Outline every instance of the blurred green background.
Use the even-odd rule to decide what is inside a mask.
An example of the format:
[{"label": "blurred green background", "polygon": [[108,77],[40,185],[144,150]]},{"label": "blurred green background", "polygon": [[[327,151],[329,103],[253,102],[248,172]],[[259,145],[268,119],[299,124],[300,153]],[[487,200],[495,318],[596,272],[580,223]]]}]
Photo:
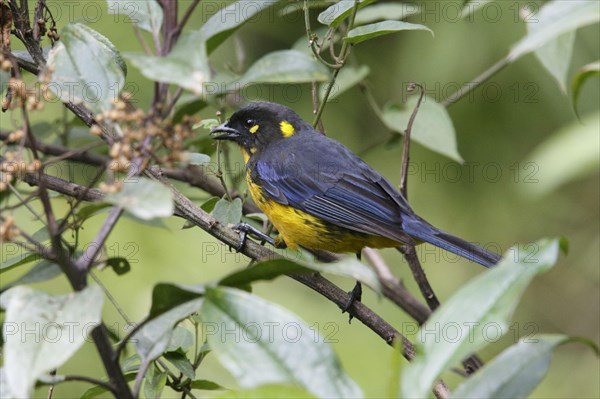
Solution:
[{"label": "blurred green background", "polygon": [[[599,206],[600,190],[597,170],[541,195],[535,192],[543,173],[528,155],[563,126],[579,124],[569,100],[533,55],[528,55],[500,72],[470,96],[448,108],[457,132],[458,148],[466,163],[462,166],[415,144],[412,148],[413,169],[409,178],[409,201],[418,213],[440,228],[471,240],[506,250],[516,243],[528,243],[543,237],[565,236],[570,242],[569,252],[552,271],[535,279],[525,293],[508,334],[481,353],[485,361],[518,339],[532,334],[555,333],[586,337],[600,344],[600,304],[599,283],[600,245]],[[525,34],[524,24],[514,18],[518,6],[526,2],[498,1],[500,14],[476,12],[470,19],[459,19],[456,14],[458,2],[419,1],[428,12],[408,19],[429,26],[435,33],[435,38],[424,32],[409,32],[386,36],[355,46],[352,61],[372,68],[368,80],[378,104],[403,101],[408,82],[422,82],[430,96],[441,100],[506,55],[512,44]],[[108,239],[107,251],[110,256],[127,256],[134,267],[131,272],[119,278],[110,270],[95,272],[133,321],[141,320],[149,309],[152,288],[157,282],[202,283],[247,265],[248,259],[232,252],[199,229],[180,230],[183,221],[173,218],[165,222],[169,229],[148,227],[125,218]],[[357,320],[350,324],[333,304],[288,278],[281,278],[273,282],[256,284],[254,293],[289,309],[329,337],[347,372],[362,387],[368,397],[383,397],[389,392],[393,351]],[[323,119],[328,134],[347,145],[393,182],[399,181],[401,150],[385,148],[390,134],[377,119],[358,88],[353,88],[327,105]],[[212,65],[221,70],[225,64],[242,70],[268,51],[289,48],[305,34],[303,16],[299,11],[284,18],[267,11],[249,23],[212,55]],[[583,345],[571,344],[556,350],[547,379],[536,390],[532,397],[547,398],[579,397],[594,398],[600,397],[600,363],[593,351]],[[47,2],[62,13],[57,18],[59,28],[72,21],[84,22],[107,37],[122,51],[141,51],[124,16],[109,15],[104,1]],[[480,266],[445,255],[428,247],[421,247],[426,272],[442,303],[469,279],[484,271]],[[250,100],[264,99],[288,104],[306,119],[312,120],[310,85],[285,86],[263,85],[245,91]],[[600,57],[598,24],[578,31],[570,73]],[[368,292],[362,300],[409,338],[416,330],[416,324],[388,301]],[[104,376],[94,346],[88,343],[59,372]],[[583,89],[579,110],[582,120],[599,112],[600,87],[597,79],[590,79]],[[235,387],[235,381],[211,357],[199,370],[198,377],[216,381],[227,387]],[[154,86],[130,66],[127,81],[139,89],[134,98],[145,109],[150,102]],[[383,250],[384,258],[412,292],[418,292],[407,266],[395,250]],[[196,30],[215,9],[214,2],[202,2],[187,27]],[[54,397],[75,397],[90,386],[77,382],[56,386]],[[125,322],[107,301],[104,310],[106,324],[122,335]],[[71,290],[63,277],[35,286],[50,293],[65,293]],[[56,120],[63,112],[59,104],[47,105],[45,113],[34,114],[34,122]],[[104,219],[100,214],[86,224],[81,240],[89,243]],[[39,227],[25,210],[15,213],[20,227],[35,230]],[[199,203],[209,196],[199,191],[181,186],[184,192]],[[22,268],[1,275],[3,285],[21,276]],[[8,113],[0,116],[3,130],[13,125],[16,117]],[[349,290],[354,282],[335,278],[336,283]],[[215,109],[205,108],[200,116],[213,119]],[[36,390],[36,397],[47,397],[47,387]],[[460,380],[456,375],[443,376],[452,385]],[[564,158],[577,160],[577,154],[564,151]],[[175,393],[166,391],[163,397],[175,397]],[[182,11],[190,1],[181,1]],[[242,162],[236,153],[233,160]]]}]

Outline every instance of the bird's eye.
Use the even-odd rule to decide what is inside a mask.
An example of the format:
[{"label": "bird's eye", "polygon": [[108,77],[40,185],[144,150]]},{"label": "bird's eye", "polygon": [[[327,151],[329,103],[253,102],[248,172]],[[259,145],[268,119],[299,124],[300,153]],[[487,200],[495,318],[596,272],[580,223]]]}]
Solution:
[{"label": "bird's eye", "polygon": [[247,119],[245,122],[245,127],[249,129],[256,125],[256,121],[252,119]]}]

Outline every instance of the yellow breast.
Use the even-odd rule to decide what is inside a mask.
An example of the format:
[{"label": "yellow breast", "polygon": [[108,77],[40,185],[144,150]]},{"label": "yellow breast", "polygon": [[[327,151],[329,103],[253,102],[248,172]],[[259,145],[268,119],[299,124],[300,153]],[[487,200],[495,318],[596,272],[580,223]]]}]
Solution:
[{"label": "yellow breast", "polygon": [[399,243],[386,237],[370,235],[356,232],[329,223],[288,205],[280,204],[266,197],[262,189],[251,180],[249,171],[247,171],[246,178],[250,192],[255,202],[261,209],[279,232],[280,237],[290,249],[296,249],[299,245],[311,249],[322,249],[334,252],[349,252],[356,253],[366,246],[377,248],[398,246]]}]

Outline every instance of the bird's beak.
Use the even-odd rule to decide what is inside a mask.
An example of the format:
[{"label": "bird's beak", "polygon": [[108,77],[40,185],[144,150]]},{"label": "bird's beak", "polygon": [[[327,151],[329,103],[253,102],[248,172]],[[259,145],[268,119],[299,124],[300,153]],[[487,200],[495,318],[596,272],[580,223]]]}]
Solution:
[{"label": "bird's beak", "polygon": [[221,140],[226,139],[233,140],[240,137],[241,135],[239,131],[228,126],[226,122],[212,129],[209,133],[214,139]]}]

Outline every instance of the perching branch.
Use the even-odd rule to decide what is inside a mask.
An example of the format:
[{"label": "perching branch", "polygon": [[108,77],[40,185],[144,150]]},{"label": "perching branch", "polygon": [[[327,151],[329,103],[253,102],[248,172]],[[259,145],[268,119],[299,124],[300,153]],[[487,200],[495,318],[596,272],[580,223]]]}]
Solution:
[{"label": "perching branch", "polygon": [[[150,169],[145,173],[169,187],[174,196],[175,210],[175,215],[184,218],[207,232],[225,244],[235,248],[239,243],[239,233],[221,223],[198,207],[168,182],[158,169]],[[356,302],[348,309],[348,313],[361,322],[379,336],[389,345],[403,344],[403,356],[408,360],[412,360],[415,354],[412,343],[372,310],[360,302]],[[347,293],[319,274],[304,275],[290,275],[290,277],[310,288],[334,303],[341,309],[347,304]],[[104,197],[104,193],[95,189],[88,190],[84,187],[55,177],[47,176],[48,189],[67,195],[77,196],[85,192],[83,200],[98,201]],[[267,248],[249,239],[240,252],[254,260],[279,258],[279,255]],[[34,174],[26,174],[23,180],[29,184],[34,185],[39,184],[39,177]],[[442,390],[441,386],[435,389]]]},{"label": "perching branch", "polygon": [[[431,312],[395,279],[383,276],[378,272],[383,288],[383,295],[402,309],[420,324],[426,320]],[[163,170],[155,166],[149,169],[154,173],[161,173],[166,177],[186,183],[199,188],[213,196],[222,197],[226,194],[218,180],[208,175],[202,167],[189,167],[185,169],[167,169]],[[63,158],[69,152],[67,159],[92,165],[103,166],[108,162],[110,158],[85,151],[81,152],[74,152],[65,147],[56,145],[40,144],[38,149],[43,153]],[[47,179],[51,189],[78,199],[86,198],[85,190],[89,191],[89,201],[98,201],[103,197],[103,193],[96,189],[89,189],[66,182],[62,185],[59,180],[48,175]],[[338,255],[323,251],[314,251],[316,258],[324,262],[332,262],[339,259]],[[262,212],[253,202],[245,201],[243,205],[243,214]],[[26,175],[24,181],[34,185],[32,175]],[[0,139],[4,140],[8,137],[8,133],[0,132]],[[389,269],[380,257],[378,262],[383,263],[385,268]],[[372,262],[373,257],[368,255],[367,259]],[[231,191],[230,196],[235,197],[235,193]]]}]

